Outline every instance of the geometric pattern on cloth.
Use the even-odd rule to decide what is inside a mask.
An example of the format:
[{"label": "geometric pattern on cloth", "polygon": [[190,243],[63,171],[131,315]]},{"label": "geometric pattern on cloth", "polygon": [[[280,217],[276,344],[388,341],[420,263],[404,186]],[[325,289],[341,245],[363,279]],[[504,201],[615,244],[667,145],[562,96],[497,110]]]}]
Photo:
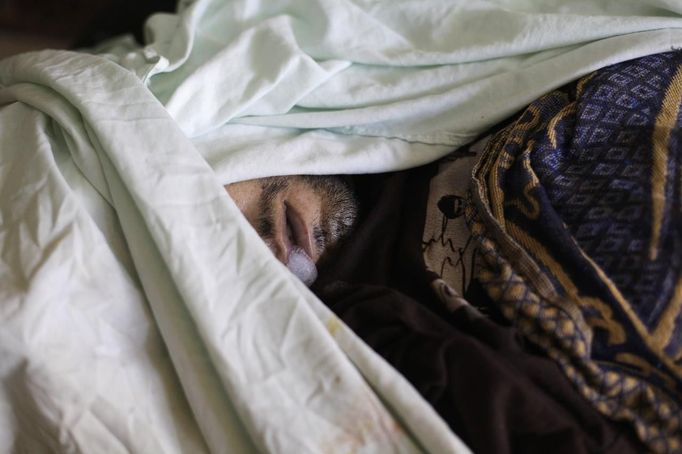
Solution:
[{"label": "geometric pattern on cloth", "polygon": [[[663,211],[673,219],[663,220],[661,238],[655,250],[657,255],[655,260],[650,259],[654,216],[651,191],[652,181],[652,138],[659,125],[657,104],[675,74],[677,54],[670,53],[652,56],[604,69],[585,81],[580,98],[569,107],[576,112],[563,122],[573,124],[573,134],[560,136],[571,141],[548,151],[552,143],[538,143],[538,152],[531,155],[532,165],[551,203],[579,245],[609,276],[645,324],[655,323],[661,318],[675,288],[682,264],[679,244],[682,239],[680,229],[679,158],[671,155],[680,153],[679,134],[670,134],[670,144],[664,144],[670,156],[667,160],[667,177],[663,196],[668,207]],[[679,133],[676,114],[673,125]],[[679,101],[679,93],[673,99]]]},{"label": "geometric pattern on cloth", "polygon": [[632,424],[640,439],[655,452],[682,452],[682,154],[680,109],[682,105],[682,52],[672,52],[646,57],[605,68],[536,100],[511,124],[493,136],[474,171],[466,212],[467,222],[477,242],[483,263],[478,278],[505,316],[518,326],[521,333],[552,356],[579,391],[604,415]]}]

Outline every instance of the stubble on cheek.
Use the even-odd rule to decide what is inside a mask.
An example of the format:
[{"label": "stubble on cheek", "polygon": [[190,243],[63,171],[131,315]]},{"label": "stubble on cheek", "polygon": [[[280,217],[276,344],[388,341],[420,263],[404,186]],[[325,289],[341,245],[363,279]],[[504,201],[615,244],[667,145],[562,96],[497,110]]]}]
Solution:
[{"label": "stubble on cheek", "polygon": [[321,215],[322,221],[313,231],[313,233],[316,243],[325,245],[325,247],[334,247],[342,241],[351,233],[358,215],[358,204],[354,194],[348,186],[338,177],[328,176],[330,177],[317,177],[314,183],[316,189],[322,197],[322,211]]}]

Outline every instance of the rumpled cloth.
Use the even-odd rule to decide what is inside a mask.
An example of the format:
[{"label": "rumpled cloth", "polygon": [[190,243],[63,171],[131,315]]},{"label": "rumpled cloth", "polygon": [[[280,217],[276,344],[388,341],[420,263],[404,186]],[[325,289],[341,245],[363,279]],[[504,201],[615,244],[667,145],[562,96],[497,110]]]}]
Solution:
[{"label": "rumpled cloth", "polygon": [[273,175],[383,172],[408,168],[436,160],[528,105],[539,96],[604,66],[682,46],[682,5],[671,0],[644,0],[621,2],[560,0],[549,2],[473,0],[390,0],[286,0],[268,3],[256,0],[182,0],[176,14],[155,14],[147,23],[145,47],[134,46],[128,41],[115,41],[98,49],[138,75],[159,99],[224,182]]},{"label": "rumpled cloth", "polygon": [[406,380],[363,343],[279,262],[247,222],[211,169],[157,99],[137,77],[104,57],[65,51],[45,51],[15,56],[0,62],[0,452],[68,452],[153,453],[254,452],[287,453],[352,452],[371,453],[470,452]]},{"label": "rumpled cloth", "polygon": [[643,442],[654,452],[680,452],[682,448],[682,204],[682,116],[682,52],[676,51],[640,58],[599,70],[562,89],[549,93],[530,105],[515,122],[498,133],[489,144],[475,170],[466,214],[484,265],[478,276],[497,307],[524,335],[555,359],[580,393],[603,414],[632,425]]},{"label": "rumpled cloth", "polygon": [[[607,453],[611,454],[640,453],[644,450],[631,427],[608,419],[583,398],[554,361],[520,335],[514,327],[501,323],[498,315],[476,310],[490,308],[489,300],[474,280],[456,307],[442,290],[451,280],[438,274],[427,266],[428,254],[424,249],[424,232],[431,232],[424,219],[430,217],[434,181],[449,177],[454,191],[458,189],[457,173],[441,173],[442,167],[469,166],[468,146],[439,162],[406,171],[353,178],[363,210],[352,242],[343,245],[335,261],[321,268],[319,280],[313,287],[314,291],[348,326],[406,377],[471,449],[476,454]],[[444,231],[445,243],[452,239],[449,231]]]}]

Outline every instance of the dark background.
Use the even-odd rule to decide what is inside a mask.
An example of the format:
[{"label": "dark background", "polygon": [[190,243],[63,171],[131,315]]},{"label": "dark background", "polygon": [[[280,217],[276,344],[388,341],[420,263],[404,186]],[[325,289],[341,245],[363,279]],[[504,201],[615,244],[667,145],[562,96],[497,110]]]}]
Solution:
[{"label": "dark background", "polygon": [[0,0],[0,58],[25,51],[47,48],[70,48],[88,46],[104,39],[125,33],[133,33],[138,41],[142,43],[142,31],[145,20],[152,13],[162,11],[171,12],[175,10],[176,0]]}]

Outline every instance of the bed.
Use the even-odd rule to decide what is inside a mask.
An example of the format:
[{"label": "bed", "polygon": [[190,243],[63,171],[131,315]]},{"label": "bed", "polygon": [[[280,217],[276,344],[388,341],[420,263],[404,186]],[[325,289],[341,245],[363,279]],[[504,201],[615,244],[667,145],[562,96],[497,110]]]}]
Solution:
[{"label": "bed", "polygon": [[[78,51],[45,50],[0,60],[0,252],[1,450],[9,452],[542,452],[680,452],[682,439],[680,419],[680,164],[677,90],[682,9],[672,2],[601,3],[595,2],[343,2],[319,0],[279,2],[180,0],[176,12],[151,15],[146,24],[143,46],[127,35]],[[274,174],[353,174],[363,213],[353,240],[321,272],[317,283],[309,290],[276,261],[222,188],[230,182]],[[641,210],[609,224],[626,191],[642,196],[624,208]],[[578,207],[613,207],[595,226]],[[641,133],[613,152],[612,140],[631,126]],[[615,268],[613,257],[631,257],[646,255],[646,263]],[[597,114],[607,103],[624,104],[632,115]],[[657,228],[647,230],[637,222],[654,217]],[[641,162],[639,173],[618,165]],[[651,245],[628,250],[625,241]],[[593,237],[622,241],[603,245]],[[654,192],[648,176],[658,175]]]}]

